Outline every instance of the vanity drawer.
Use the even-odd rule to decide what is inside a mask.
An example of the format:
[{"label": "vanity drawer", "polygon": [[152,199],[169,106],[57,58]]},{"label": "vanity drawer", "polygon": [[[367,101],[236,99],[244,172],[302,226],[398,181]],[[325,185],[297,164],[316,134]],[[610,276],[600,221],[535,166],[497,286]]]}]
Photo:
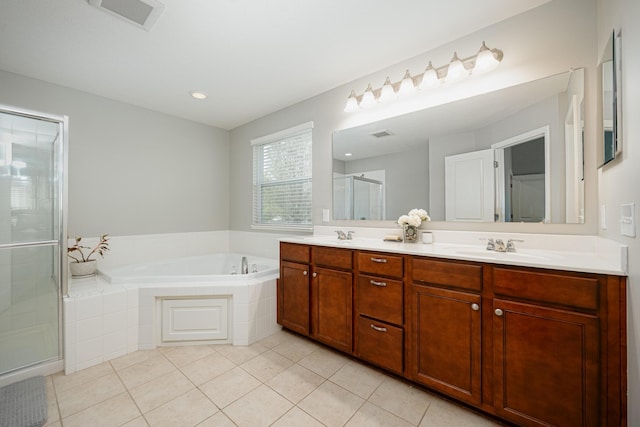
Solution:
[{"label": "vanity drawer", "polygon": [[359,275],[357,282],[357,305],[359,313],[394,324],[403,325],[403,281],[393,280],[371,276]]},{"label": "vanity drawer", "polygon": [[403,329],[389,324],[360,315],[357,322],[356,328],[356,356],[382,367],[397,373],[403,373],[403,361],[404,333]]},{"label": "vanity drawer", "polygon": [[401,256],[382,253],[366,252],[358,252],[357,258],[358,260],[358,268],[360,272],[373,273],[371,274],[393,277],[401,279],[404,271],[403,266],[403,257]]},{"label": "vanity drawer", "polygon": [[312,250],[313,260],[314,265],[319,266],[341,269],[350,270],[353,268],[353,251],[346,249],[338,249],[331,247],[314,246]]},{"label": "vanity drawer", "polygon": [[310,247],[307,245],[296,244],[292,243],[282,242],[280,244],[280,256],[282,260],[293,261],[291,262],[307,263],[307,265],[310,261]]},{"label": "vanity drawer", "polygon": [[482,265],[460,263],[452,261],[436,261],[431,259],[415,257],[411,259],[412,265],[412,281],[425,282],[425,283],[442,285],[469,290],[482,291]]},{"label": "vanity drawer", "polygon": [[502,296],[508,296],[519,299],[531,300],[590,310],[598,310],[598,279],[594,277],[583,277],[566,274],[546,273],[504,268],[494,268],[493,273],[494,294]]}]

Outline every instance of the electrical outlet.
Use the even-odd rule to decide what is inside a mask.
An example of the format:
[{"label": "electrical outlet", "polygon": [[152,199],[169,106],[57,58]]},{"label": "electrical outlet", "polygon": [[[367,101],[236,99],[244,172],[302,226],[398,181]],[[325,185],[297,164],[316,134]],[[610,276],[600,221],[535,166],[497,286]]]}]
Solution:
[{"label": "electrical outlet", "polygon": [[604,204],[602,204],[600,208],[600,223],[601,229],[605,230],[607,229],[606,222],[606,205]]}]

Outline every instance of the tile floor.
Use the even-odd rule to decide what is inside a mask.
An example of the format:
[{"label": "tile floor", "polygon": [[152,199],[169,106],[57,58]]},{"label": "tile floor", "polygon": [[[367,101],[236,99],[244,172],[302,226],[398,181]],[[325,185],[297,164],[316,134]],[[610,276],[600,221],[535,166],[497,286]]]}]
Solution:
[{"label": "tile floor", "polygon": [[49,420],[46,425],[50,427],[94,426],[246,426],[250,427],[265,426],[421,426],[496,426],[494,422],[389,376],[311,341],[283,330],[253,345],[236,347],[229,345],[162,347],[152,351],[139,351],[69,375],[55,374],[47,378]]}]

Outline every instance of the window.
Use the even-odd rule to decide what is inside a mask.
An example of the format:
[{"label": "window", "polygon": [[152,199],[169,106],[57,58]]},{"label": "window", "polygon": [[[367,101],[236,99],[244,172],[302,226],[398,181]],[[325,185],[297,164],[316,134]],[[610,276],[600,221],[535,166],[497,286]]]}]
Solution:
[{"label": "window", "polygon": [[256,139],[251,141],[253,148],[253,228],[286,228],[300,228],[309,229],[312,225],[312,133],[313,123],[309,122],[292,128]]}]

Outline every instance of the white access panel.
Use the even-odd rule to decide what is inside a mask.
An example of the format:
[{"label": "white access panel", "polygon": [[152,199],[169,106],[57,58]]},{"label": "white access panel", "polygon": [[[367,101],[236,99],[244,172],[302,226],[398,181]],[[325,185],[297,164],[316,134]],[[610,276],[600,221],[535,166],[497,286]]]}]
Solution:
[{"label": "white access panel", "polygon": [[217,340],[226,340],[228,336],[228,298],[198,298],[196,299],[162,299],[162,342]]}]

